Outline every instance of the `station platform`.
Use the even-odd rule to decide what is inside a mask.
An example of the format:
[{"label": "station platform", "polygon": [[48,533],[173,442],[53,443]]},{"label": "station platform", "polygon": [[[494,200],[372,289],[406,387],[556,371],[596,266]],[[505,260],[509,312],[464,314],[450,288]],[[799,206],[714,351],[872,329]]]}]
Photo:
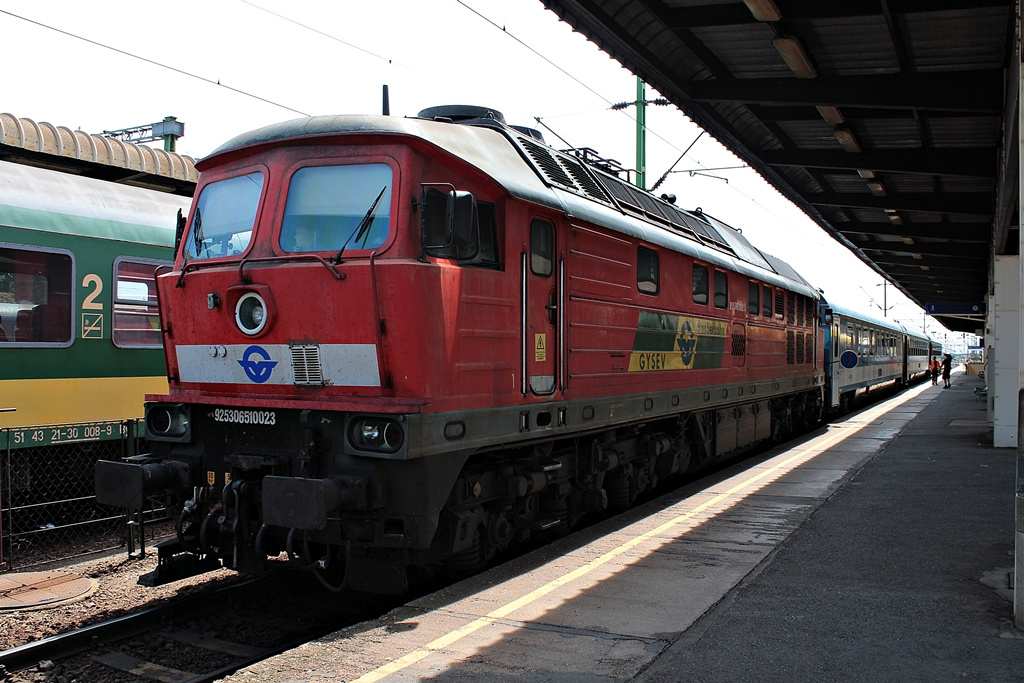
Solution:
[{"label": "station platform", "polygon": [[972,393],[982,380],[957,372],[951,390],[925,383],[770,452],[764,453],[515,560],[396,609],[374,621],[362,623],[234,674],[231,681],[703,681],[1024,681],[1024,633],[1014,630],[1012,616],[1015,450],[991,448],[984,404]]}]

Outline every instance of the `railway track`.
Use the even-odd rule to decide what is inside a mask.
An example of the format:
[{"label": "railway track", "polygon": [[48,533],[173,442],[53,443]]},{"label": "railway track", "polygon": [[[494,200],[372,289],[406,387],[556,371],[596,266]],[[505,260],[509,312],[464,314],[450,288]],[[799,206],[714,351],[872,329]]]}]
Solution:
[{"label": "railway track", "polygon": [[114,683],[134,681],[159,681],[167,683],[214,681],[249,665],[356,622],[376,615],[390,607],[379,600],[364,602],[354,596],[324,601],[322,592],[311,586],[308,577],[290,573],[231,586],[65,633],[0,652],[0,665],[6,673],[5,681],[45,680]]}]

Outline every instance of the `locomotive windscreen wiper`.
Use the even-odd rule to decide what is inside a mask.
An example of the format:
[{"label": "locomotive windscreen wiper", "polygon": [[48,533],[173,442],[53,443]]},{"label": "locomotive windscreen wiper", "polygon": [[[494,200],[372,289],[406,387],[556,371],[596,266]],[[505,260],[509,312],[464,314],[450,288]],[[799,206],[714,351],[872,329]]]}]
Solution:
[{"label": "locomotive windscreen wiper", "polygon": [[356,228],[348,237],[341,247],[333,260],[336,264],[342,262],[341,258],[344,251],[353,238],[357,241],[363,238],[373,222],[374,215],[376,208],[387,189],[386,184],[377,196]]}]

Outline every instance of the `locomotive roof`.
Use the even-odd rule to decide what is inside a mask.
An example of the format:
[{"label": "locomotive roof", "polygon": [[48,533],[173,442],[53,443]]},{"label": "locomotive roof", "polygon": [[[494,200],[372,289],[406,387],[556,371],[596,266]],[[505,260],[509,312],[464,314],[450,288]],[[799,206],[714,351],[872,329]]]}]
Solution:
[{"label": "locomotive roof", "polygon": [[296,118],[239,135],[222,145],[196,166],[203,171],[219,155],[251,147],[280,143],[296,139],[344,134],[397,134],[420,138],[472,165],[496,181],[514,197],[560,210],[570,216],[589,221],[661,246],[669,248],[815,298],[819,296],[816,290],[787,264],[758,250],[738,231],[704,213],[682,210],[609,173],[582,162],[578,157],[547,147],[527,133],[494,120],[478,120],[470,124],[419,118],[361,115],[333,115]]},{"label": "locomotive roof", "polygon": [[34,230],[163,246],[173,245],[177,210],[188,211],[190,199],[181,196],[43,169],[0,161],[0,225]]}]

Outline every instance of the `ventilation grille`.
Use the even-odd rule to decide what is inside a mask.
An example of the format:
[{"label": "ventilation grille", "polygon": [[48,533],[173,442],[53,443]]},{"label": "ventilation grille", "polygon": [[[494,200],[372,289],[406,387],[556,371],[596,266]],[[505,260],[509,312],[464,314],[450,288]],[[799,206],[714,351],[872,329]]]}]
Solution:
[{"label": "ventilation grille", "polygon": [[290,348],[296,385],[324,385],[323,374],[320,358],[320,347],[316,345],[292,345]]},{"label": "ventilation grille", "polygon": [[534,163],[536,168],[549,183],[590,198],[607,205],[614,203],[602,187],[593,177],[588,169],[578,160],[568,155],[556,152],[525,137],[516,137],[518,143]]},{"label": "ventilation grille", "polygon": [[607,191],[615,197],[624,209],[643,218],[667,224],[677,231],[684,233],[704,243],[712,244],[719,248],[732,253],[734,251],[715,228],[702,218],[687,213],[678,208],[623,180],[607,174],[598,174],[598,179]]},{"label": "ventilation grille", "polygon": [[688,213],[614,175],[592,168],[576,157],[550,148],[524,136],[515,136],[516,141],[525,155],[532,161],[535,168],[548,183],[609,206],[620,208],[647,221],[664,225],[706,244],[710,244],[729,253],[736,253],[714,226],[701,216]]}]

